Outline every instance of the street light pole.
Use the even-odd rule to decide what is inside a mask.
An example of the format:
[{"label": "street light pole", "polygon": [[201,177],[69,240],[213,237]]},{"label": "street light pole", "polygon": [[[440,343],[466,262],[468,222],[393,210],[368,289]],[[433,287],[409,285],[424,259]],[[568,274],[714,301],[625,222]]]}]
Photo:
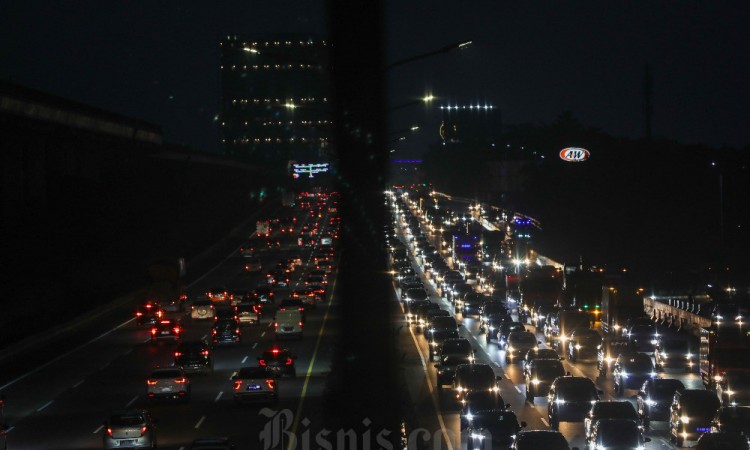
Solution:
[{"label": "street light pole", "polygon": [[387,65],[385,68],[385,71],[389,71],[394,68],[411,62],[430,57],[436,55],[450,52],[456,49],[460,49],[465,48],[472,44],[473,41],[469,40],[448,45],[436,50],[422,54],[417,55],[407,58],[399,60]]}]

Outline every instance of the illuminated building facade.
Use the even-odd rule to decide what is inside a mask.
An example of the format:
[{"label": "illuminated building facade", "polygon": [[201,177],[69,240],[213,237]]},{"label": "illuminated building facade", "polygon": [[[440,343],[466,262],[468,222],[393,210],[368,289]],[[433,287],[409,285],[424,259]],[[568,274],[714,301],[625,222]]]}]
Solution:
[{"label": "illuminated building facade", "polygon": [[251,163],[277,169],[287,169],[291,162],[313,163],[328,161],[331,124],[328,66],[328,42],[319,36],[295,34],[284,34],[264,37],[228,36],[221,42],[221,114],[219,119],[221,132],[221,147],[227,155]]}]

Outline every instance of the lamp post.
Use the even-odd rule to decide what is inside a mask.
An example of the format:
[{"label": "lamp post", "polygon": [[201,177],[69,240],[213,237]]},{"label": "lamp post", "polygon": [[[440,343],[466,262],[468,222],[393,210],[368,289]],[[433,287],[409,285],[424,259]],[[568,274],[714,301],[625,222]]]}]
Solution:
[{"label": "lamp post", "polygon": [[396,61],[387,65],[384,71],[388,71],[396,67],[415,61],[430,57],[436,55],[450,52],[457,49],[462,49],[467,47],[471,45],[474,41],[468,40],[448,45],[436,50],[417,55]]}]

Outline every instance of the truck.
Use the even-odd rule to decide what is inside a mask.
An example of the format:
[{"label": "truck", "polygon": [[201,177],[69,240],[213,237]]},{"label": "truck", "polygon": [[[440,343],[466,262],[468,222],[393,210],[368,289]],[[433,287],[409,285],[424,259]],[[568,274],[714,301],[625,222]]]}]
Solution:
[{"label": "truck", "polygon": [[637,317],[646,316],[644,312],[644,306],[643,289],[619,283],[607,282],[601,288],[601,302],[600,325],[602,332],[613,337],[618,337],[622,336],[622,331],[629,320]]},{"label": "truck", "polygon": [[296,196],[294,192],[283,192],[282,195],[282,206],[287,207],[294,207],[296,202]]},{"label": "truck", "polygon": [[601,313],[602,287],[605,283],[605,277],[603,269],[595,267],[585,267],[581,264],[577,265],[565,265],[564,269],[563,288],[561,299],[562,306],[570,306],[577,307],[589,312],[593,315],[595,320],[599,320]]},{"label": "truck", "polygon": [[712,326],[708,328],[700,328],[699,361],[699,369],[703,383],[707,389],[714,389],[722,384],[724,374],[729,370],[750,370],[750,341],[747,330],[740,326]]},{"label": "truck", "polygon": [[591,325],[591,318],[588,312],[578,309],[564,309],[552,315],[548,322],[548,326],[545,327],[545,337],[550,347],[556,348],[560,351],[566,351],[565,346],[573,331],[578,328],[589,328]]},{"label": "truck", "polygon": [[541,266],[528,269],[519,281],[520,297],[519,320],[523,322],[528,320],[532,316],[533,310],[541,306],[556,306],[559,304],[562,287],[562,271],[552,266]]},{"label": "truck", "polygon": [[271,225],[269,220],[260,220],[256,222],[256,235],[260,236],[264,236],[268,237],[270,233],[271,229]]}]

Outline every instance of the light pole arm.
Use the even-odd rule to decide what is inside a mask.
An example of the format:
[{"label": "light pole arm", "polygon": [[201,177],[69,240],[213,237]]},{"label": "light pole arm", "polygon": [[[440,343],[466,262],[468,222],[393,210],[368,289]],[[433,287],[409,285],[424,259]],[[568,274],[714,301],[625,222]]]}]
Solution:
[{"label": "light pole arm", "polygon": [[387,65],[385,68],[386,72],[398,66],[429,57],[440,54],[447,53],[453,50],[466,47],[472,43],[472,41],[464,41],[448,45],[436,50],[422,54],[399,60]]}]

